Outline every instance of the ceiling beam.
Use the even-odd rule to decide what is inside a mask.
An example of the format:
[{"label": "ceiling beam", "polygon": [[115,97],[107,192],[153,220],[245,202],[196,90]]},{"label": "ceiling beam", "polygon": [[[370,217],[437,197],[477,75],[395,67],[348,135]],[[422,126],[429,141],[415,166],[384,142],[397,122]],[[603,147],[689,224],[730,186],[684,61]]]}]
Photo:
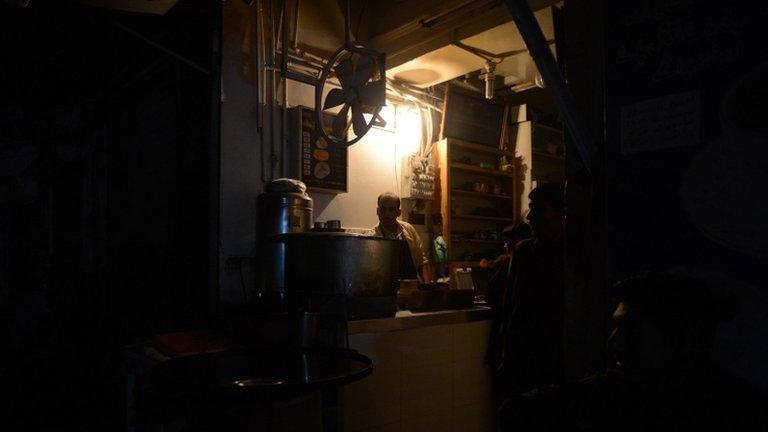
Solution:
[{"label": "ceiling beam", "polygon": [[[378,34],[372,34],[368,41],[373,47],[387,55],[387,69],[395,67],[422,55],[448,45],[455,39],[461,40],[511,21],[512,17],[503,3],[492,0],[446,0],[423,2],[423,4],[440,4],[425,14],[419,14],[412,11],[407,18],[401,13],[402,24],[393,26],[391,17],[389,21],[390,28]],[[550,6],[558,2],[557,0],[528,0],[534,11]],[[377,6],[390,2],[378,1]],[[372,13],[377,13],[378,8],[374,6]],[[422,2],[411,2],[418,4]]]}]

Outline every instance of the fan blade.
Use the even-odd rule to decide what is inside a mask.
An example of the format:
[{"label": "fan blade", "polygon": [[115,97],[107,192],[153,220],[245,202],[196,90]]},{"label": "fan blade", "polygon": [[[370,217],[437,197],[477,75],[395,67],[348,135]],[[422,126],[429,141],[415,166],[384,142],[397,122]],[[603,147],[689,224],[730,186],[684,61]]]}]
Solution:
[{"label": "fan blade", "polygon": [[347,82],[352,75],[354,70],[351,58],[348,58],[338,63],[334,69],[334,71],[342,86],[342,87],[346,87],[348,83]]},{"label": "fan blade", "polygon": [[360,86],[368,81],[373,75],[375,71],[375,65],[372,57],[367,55],[359,57],[355,66],[354,72],[352,75],[350,84],[354,86]]},{"label": "fan blade", "polygon": [[346,102],[346,96],[344,91],[340,89],[332,89],[328,94],[323,105],[323,110],[335,107],[341,105]]},{"label": "fan blade", "polygon": [[373,118],[372,126],[383,127],[381,128],[385,127],[387,123],[386,122],[383,117],[382,117],[378,114],[376,114]]},{"label": "fan blade", "polygon": [[366,133],[367,124],[363,115],[362,107],[358,104],[354,104],[352,108],[353,130],[356,136],[360,137]]},{"label": "fan blade", "polygon": [[346,103],[338,114],[337,114],[332,123],[332,128],[333,136],[338,139],[344,138],[347,130],[349,126],[347,122],[347,114],[349,110],[350,106]]},{"label": "fan blade", "polygon": [[379,80],[367,84],[360,89],[359,94],[359,99],[362,104],[368,106],[384,106],[386,102],[386,89],[384,80]]}]

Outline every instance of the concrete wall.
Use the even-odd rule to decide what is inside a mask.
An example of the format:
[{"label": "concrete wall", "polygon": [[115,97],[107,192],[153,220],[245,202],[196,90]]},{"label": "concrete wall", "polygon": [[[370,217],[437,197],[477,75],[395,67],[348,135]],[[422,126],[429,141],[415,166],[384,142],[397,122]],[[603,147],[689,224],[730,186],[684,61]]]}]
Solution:
[{"label": "concrete wall", "polygon": [[[380,193],[387,191],[398,193],[400,189],[401,163],[402,157],[418,150],[421,137],[421,128],[418,112],[408,110],[408,106],[402,105],[396,108],[397,113],[393,132],[388,124],[387,129],[372,128],[366,136],[348,149],[348,192],[343,194],[309,193],[314,201],[314,218],[319,221],[334,219],[340,219],[344,227],[357,228],[371,228],[379,222],[376,213],[376,199]],[[310,107],[314,107],[314,91],[312,87],[298,82],[290,82],[288,86],[288,106],[302,105]]]},{"label": "concrete wall", "polygon": [[[255,63],[250,53],[249,43],[255,43],[255,39],[247,37],[254,25],[255,10],[239,1],[223,2],[222,71],[221,140],[220,209],[220,234],[219,251],[221,272],[219,277],[220,289],[219,298],[223,307],[241,302],[243,298],[239,270],[228,264],[229,256],[251,256],[253,252],[256,224],[255,199],[262,190],[260,152],[261,139],[257,126],[257,95],[254,71]],[[253,277],[252,269],[247,267],[244,274],[246,284],[252,283]]]}]

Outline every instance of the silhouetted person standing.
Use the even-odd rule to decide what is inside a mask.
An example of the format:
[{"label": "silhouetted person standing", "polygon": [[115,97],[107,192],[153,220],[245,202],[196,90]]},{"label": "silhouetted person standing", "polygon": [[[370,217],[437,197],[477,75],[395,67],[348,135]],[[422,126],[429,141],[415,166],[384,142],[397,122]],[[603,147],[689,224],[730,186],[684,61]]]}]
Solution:
[{"label": "silhouetted person standing", "polygon": [[727,296],[718,296],[704,283],[694,278],[670,273],[650,273],[624,281],[616,287],[616,295],[619,302],[613,317],[616,326],[607,344],[614,362],[606,373],[588,378],[580,382],[534,390],[524,395],[508,398],[502,409],[501,420],[502,430],[577,431],[688,431],[763,431],[768,430],[765,403],[756,390],[745,381],[724,372],[712,363],[711,355],[716,327],[719,321],[734,315]]},{"label": "silhouetted person standing", "polygon": [[494,320],[487,359],[494,372],[494,396],[498,401],[507,394],[526,390],[535,387],[559,382],[562,370],[563,320],[563,247],[564,225],[564,189],[562,184],[544,183],[538,185],[529,195],[530,200],[528,217],[534,237],[519,242],[514,248],[507,272],[500,272],[489,285],[487,298],[494,311]]}]

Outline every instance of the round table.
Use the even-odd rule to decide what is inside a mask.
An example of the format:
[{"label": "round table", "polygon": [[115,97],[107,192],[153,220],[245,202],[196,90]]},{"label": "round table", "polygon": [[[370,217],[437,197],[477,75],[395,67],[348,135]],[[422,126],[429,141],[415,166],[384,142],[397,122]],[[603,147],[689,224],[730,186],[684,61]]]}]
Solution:
[{"label": "round table", "polygon": [[269,408],[273,402],[288,400],[309,394],[318,390],[323,391],[323,431],[338,429],[338,417],[329,413],[337,402],[336,393],[339,387],[368,376],[373,370],[372,360],[350,349],[334,348],[305,350],[282,347],[261,347],[263,348],[232,349],[221,352],[174,358],[156,365],[142,378],[137,391],[137,402],[143,418],[142,424],[151,425],[185,412],[194,415],[194,423],[202,429],[228,408],[236,404],[258,404]]}]

